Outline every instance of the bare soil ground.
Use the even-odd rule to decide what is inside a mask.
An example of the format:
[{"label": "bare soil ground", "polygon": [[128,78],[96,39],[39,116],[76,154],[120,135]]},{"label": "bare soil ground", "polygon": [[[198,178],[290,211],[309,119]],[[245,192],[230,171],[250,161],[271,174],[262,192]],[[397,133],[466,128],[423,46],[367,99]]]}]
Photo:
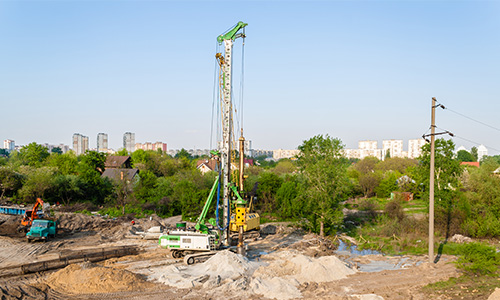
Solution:
[{"label": "bare soil ground", "polygon": [[[342,257],[335,252],[336,246],[330,239],[322,239],[315,235],[280,224],[263,226],[267,235],[248,243],[247,258],[260,270],[247,276],[241,274],[233,278],[214,283],[207,277],[196,278],[191,288],[176,288],[153,279],[152,275],[164,270],[179,270],[181,279],[183,272],[196,271],[183,265],[181,260],[171,259],[168,250],[159,248],[157,241],[134,238],[133,233],[146,230],[154,226],[172,226],[179,218],[165,219],[155,217],[137,220],[133,227],[128,219],[107,219],[97,216],[69,213],[58,214],[63,234],[47,242],[27,243],[23,236],[15,231],[20,221],[18,217],[0,215],[0,267],[38,261],[57,255],[63,251],[99,247],[122,245],[139,246],[143,251],[137,255],[111,259],[95,264],[87,263],[72,265],[62,269],[0,279],[0,299],[215,299],[226,297],[237,299],[291,299],[298,295],[304,299],[427,299],[428,295],[421,290],[422,286],[458,275],[453,263],[454,257],[442,257],[439,263],[430,265],[425,257],[390,257],[379,255],[352,257]],[[352,269],[354,273],[345,278],[322,283],[321,273],[304,275],[304,270],[297,269],[297,260],[307,260],[317,263],[334,256],[343,259],[342,267]],[[282,289],[288,282],[294,286],[275,294],[255,293],[271,283],[278,284]],[[363,267],[374,267],[372,271],[363,271]],[[281,254],[290,255],[290,261],[285,257]],[[296,289],[297,293],[290,293],[291,289]],[[208,282],[215,285],[210,289]],[[261,277],[256,282],[257,274]],[[377,267],[383,270],[376,272]]]}]

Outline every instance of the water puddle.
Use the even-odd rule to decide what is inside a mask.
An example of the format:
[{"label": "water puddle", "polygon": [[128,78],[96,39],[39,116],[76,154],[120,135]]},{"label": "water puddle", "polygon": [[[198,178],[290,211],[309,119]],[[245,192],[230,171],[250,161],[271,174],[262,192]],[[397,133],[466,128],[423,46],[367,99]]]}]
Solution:
[{"label": "water puddle", "polygon": [[[351,267],[355,267],[362,272],[377,272],[389,270],[396,270],[408,268],[413,266],[417,266],[422,262],[418,262],[411,260],[407,257],[401,257],[395,256],[391,257],[387,257],[382,253],[378,251],[369,249],[361,250],[360,251],[356,245],[349,245],[340,240],[338,249],[335,251],[338,256]],[[370,258],[369,255],[377,255],[374,257]]]},{"label": "water puddle", "polygon": [[339,244],[338,248],[335,252],[339,255],[347,255],[352,257],[355,256],[373,255],[382,254],[381,252],[374,250],[369,249],[359,250],[357,249],[357,245],[352,245],[350,246],[341,240],[339,240]]}]

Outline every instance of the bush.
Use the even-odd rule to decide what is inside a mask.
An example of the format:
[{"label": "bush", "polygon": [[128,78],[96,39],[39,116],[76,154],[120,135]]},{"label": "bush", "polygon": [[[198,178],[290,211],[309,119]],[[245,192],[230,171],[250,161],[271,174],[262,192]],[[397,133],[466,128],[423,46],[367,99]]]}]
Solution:
[{"label": "bush", "polygon": [[400,221],[404,219],[405,215],[402,207],[399,200],[394,200],[389,202],[388,202],[385,208],[385,212],[389,218],[394,219],[396,219]]},{"label": "bush", "polygon": [[367,213],[367,214],[370,218],[374,218],[377,214],[378,205],[377,204],[373,199],[361,199],[358,205],[358,209]]},{"label": "bush", "polygon": [[499,257],[494,247],[486,245],[479,243],[470,243],[465,245],[460,251],[461,256],[459,258],[457,262],[457,266],[467,272],[484,275],[491,275],[495,273],[498,269],[499,261]]}]

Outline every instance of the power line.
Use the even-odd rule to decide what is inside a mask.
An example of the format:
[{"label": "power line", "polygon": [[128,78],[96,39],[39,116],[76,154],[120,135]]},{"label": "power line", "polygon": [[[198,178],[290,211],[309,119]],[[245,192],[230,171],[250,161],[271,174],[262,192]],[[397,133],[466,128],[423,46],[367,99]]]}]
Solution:
[{"label": "power line", "polygon": [[442,104],[438,104],[438,106],[446,110],[448,110],[456,114],[473,121],[488,127],[498,131],[500,132],[500,128],[498,128],[494,126],[487,124],[481,121],[475,119],[471,117],[467,116],[463,114],[448,108],[449,107],[446,107]]},{"label": "power line", "polygon": [[[471,143],[477,145],[482,145],[489,149],[499,152],[500,152],[500,150],[492,147],[487,146],[481,143],[476,142],[466,138],[459,136],[455,134],[452,136],[460,139]],[[448,131],[442,128],[436,127],[437,128],[444,131],[448,132]]]}]

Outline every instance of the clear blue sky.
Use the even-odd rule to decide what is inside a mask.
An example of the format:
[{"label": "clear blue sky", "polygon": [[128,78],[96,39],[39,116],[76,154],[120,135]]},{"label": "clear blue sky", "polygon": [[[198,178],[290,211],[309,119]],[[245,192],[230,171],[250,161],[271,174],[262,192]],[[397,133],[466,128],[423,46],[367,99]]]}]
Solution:
[{"label": "clear blue sky", "polygon": [[[1,111],[0,140],[14,139],[19,146],[34,141],[39,143],[70,144],[72,134],[78,132],[90,137],[91,146],[95,147],[97,132],[108,132],[111,148],[121,148],[123,132],[136,132],[136,142],[163,141],[171,148],[209,148],[214,76],[214,59],[217,36],[240,20],[248,23],[245,48],[244,111],[245,135],[256,149],[296,148],[304,140],[318,134],[327,134],[339,138],[350,148],[356,148],[358,140],[376,139],[398,139],[418,138],[429,128],[431,97],[435,97],[449,108],[500,129],[500,1],[4,1],[0,1],[0,97]],[[467,139],[500,150],[500,131],[485,127],[444,109],[437,112],[437,125]],[[475,144],[456,138],[455,143],[469,148]],[[241,52],[241,41],[236,41],[235,52]],[[490,155],[499,153],[490,149]]]}]

